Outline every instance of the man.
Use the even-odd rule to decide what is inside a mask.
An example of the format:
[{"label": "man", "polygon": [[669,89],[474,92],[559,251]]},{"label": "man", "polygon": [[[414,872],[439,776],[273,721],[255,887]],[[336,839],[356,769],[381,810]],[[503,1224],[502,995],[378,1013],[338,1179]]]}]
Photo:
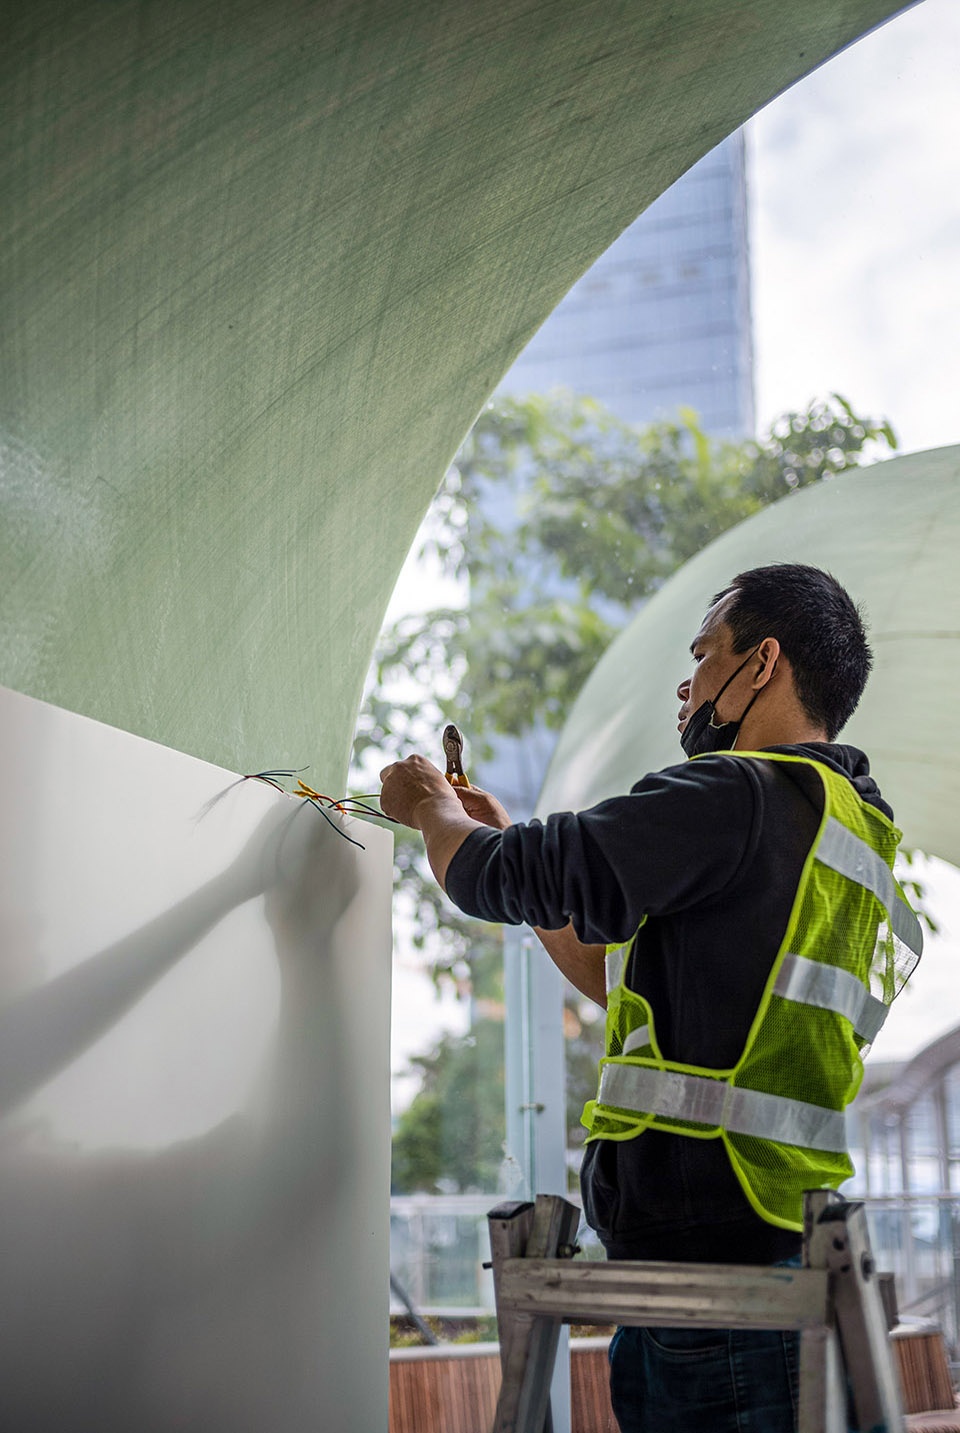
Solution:
[{"label": "man", "polygon": [[[607,1007],[607,1046],[597,1097],[583,1113],[589,1136],[581,1177],[585,1214],[611,1257],[771,1264],[799,1259],[802,1190],[841,1183],[852,1172],[844,1147],[842,1110],[860,1083],[861,1054],[912,964],[904,939],[919,953],[919,930],[890,874],[899,834],[858,749],[835,744],[864,687],[872,659],[858,610],[836,580],[815,568],[783,564],[742,573],[714,598],[691,647],[695,671],[678,686],[680,741],[690,761],[643,778],[631,791],[588,810],[515,826],[492,796],[451,788],[432,765],[417,755],[384,770],[383,810],[422,831],[433,873],[462,910],[488,920],[531,923],[560,970],[584,993]],[[622,1328],[611,1345],[611,1397],[623,1433],[678,1433],[685,1429],[785,1433],[796,1424],[797,1337],[784,1333]]]}]

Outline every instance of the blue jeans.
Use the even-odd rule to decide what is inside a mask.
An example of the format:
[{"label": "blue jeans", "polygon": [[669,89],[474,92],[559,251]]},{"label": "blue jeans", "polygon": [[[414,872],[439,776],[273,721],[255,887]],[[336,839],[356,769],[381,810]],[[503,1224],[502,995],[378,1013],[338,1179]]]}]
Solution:
[{"label": "blue jeans", "polygon": [[637,1328],[619,1327],[610,1345],[612,1406],[622,1433],[794,1433],[797,1423],[799,1355],[799,1334],[790,1332],[721,1329]]}]

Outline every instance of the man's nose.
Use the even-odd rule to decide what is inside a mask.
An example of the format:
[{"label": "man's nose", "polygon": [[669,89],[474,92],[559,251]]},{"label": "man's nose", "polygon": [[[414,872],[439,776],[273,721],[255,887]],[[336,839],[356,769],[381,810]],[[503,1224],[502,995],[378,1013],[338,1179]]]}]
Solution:
[{"label": "man's nose", "polygon": [[689,696],[691,681],[688,677],[680,683],[677,689],[677,696],[682,701],[686,701]]}]

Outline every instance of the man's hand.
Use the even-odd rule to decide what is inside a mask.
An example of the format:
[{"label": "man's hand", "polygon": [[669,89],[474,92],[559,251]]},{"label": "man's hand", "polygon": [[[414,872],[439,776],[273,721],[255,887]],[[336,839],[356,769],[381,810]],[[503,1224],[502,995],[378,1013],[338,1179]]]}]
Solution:
[{"label": "man's hand", "polygon": [[423,756],[415,754],[382,769],[380,776],[383,784],[380,799],[381,808],[385,814],[413,829],[423,829],[423,811],[418,819],[417,811],[424,801],[432,805],[445,802],[453,814],[457,812],[458,804],[454,790],[446,780],[442,772]]},{"label": "man's hand", "polygon": [[413,755],[382,769],[381,778],[383,783],[380,800],[383,813],[423,833],[429,863],[440,885],[445,889],[445,877],[450,861],[470,834],[483,824],[469,815],[458,799],[458,794],[436,767],[423,756]]},{"label": "man's hand", "polygon": [[490,827],[503,830],[513,824],[509,815],[497,798],[483,789],[473,786],[466,788],[457,786],[453,789],[464,810],[472,819]]}]

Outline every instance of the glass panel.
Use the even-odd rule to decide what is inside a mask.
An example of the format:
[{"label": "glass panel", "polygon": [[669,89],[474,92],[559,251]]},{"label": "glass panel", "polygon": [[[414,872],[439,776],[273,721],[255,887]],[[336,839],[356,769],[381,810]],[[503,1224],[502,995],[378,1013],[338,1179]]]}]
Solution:
[{"label": "glass panel", "polygon": [[905,1112],[905,1130],[908,1165],[908,1182],[912,1193],[940,1193],[941,1179],[940,1144],[938,1134],[936,1104],[932,1093],[926,1092]]},{"label": "glass panel", "polygon": [[899,1127],[884,1110],[870,1112],[867,1122],[869,1145],[869,1174],[871,1191],[882,1194],[900,1191],[903,1187],[899,1134]]},{"label": "glass panel", "polygon": [[408,1309],[435,1320],[443,1335],[489,1335],[493,1300],[491,1277],[481,1266],[489,1259],[486,1213],[511,1186],[510,1161],[505,1149],[503,945],[499,929],[474,924],[469,945],[452,935],[428,942],[422,954],[411,949],[410,923],[398,921],[400,929],[394,1024],[394,1127],[391,1186],[391,1269],[395,1343],[413,1338]]},{"label": "glass panel", "polygon": [[899,1313],[903,1320],[933,1319],[943,1330],[951,1357],[956,1359],[960,1318],[960,1268],[955,1253],[960,1246],[960,1202],[954,1197],[931,1198],[899,1196],[895,1198],[869,1198],[865,1200],[873,1255],[878,1268],[895,1273]]},{"label": "glass panel", "polygon": [[948,1150],[951,1160],[960,1159],[960,1066],[954,1066],[945,1073],[944,1081]]},{"label": "glass panel", "polygon": [[487,1193],[448,1196],[424,1194],[416,1195],[394,1195],[391,1201],[391,1274],[399,1281],[418,1311],[450,1318],[470,1318],[493,1312],[494,1303],[491,1272],[482,1265],[490,1259],[486,1217],[495,1199]]}]

